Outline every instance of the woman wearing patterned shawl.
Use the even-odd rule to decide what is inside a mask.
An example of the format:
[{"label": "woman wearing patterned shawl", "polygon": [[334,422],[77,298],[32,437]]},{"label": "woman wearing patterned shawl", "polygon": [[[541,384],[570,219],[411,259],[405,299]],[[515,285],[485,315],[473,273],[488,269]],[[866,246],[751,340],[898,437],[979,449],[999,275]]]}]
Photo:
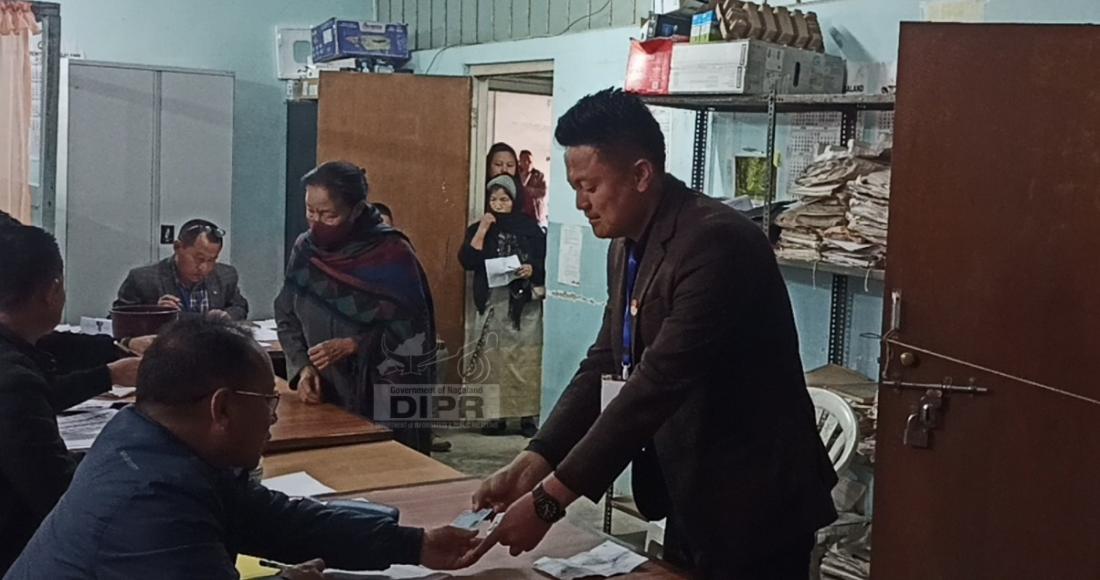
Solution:
[{"label": "woman wearing patterned shawl", "polygon": [[[286,353],[290,384],[306,403],[328,402],[384,424],[388,408],[375,409],[375,403],[390,385],[435,385],[435,326],[433,306],[427,278],[408,239],[402,233],[384,224],[378,211],[366,202],[368,187],[364,171],[353,164],[339,161],[322,164],[301,178],[306,190],[307,220],[311,229],[298,238],[289,258],[284,287],[274,302],[279,338]],[[427,455],[430,448],[430,430],[425,426],[389,423],[397,440]]]}]

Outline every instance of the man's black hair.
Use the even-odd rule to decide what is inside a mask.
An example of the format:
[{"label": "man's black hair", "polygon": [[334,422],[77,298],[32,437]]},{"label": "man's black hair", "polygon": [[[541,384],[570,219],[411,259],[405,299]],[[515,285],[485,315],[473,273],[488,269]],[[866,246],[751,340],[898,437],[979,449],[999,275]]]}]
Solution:
[{"label": "man's black hair", "polygon": [[369,189],[365,170],[354,164],[346,161],[330,161],[320,165],[304,175],[300,180],[303,187],[315,186],[325,189],[334,200],[337,200],[348,208],[366,200]]},{"label": "man's black hair", "polygon": [[523,149],[520,153],[520,157],[525,156],[523,155],[532,156],[533,158],[533,153],[529,150]]},{"label": "man's black hair", "polygon": [[248,390],[252,381],[256,380],[262,355],[249,330],[239,324],[202,318],[181,320],[164,328],[144,355],[139,367],[136,396],[138,403],[150,403],[166,406],[184,406],[197,402],[221,388]]},{"label": "man's black hair", "polygon": [[53,235],[37,227],[21,225],[17,223],[0,227],[0,311],[11,312],[23,306],[36,294],[46,289],[51,281],[62,278],[63,264],[59,248]]},{"label": "man's black hair", "polygon": [[23,224],[19,221],[13,217],[8,213],[0,209],[0,227],[11,226],[18,226]]},{"label": "man's black hair", "polygon": [[189,247],[193,246],[200,236],[204,234],[210,242],[220,246],[223,245],[223,240],[225,232],[215,224],[205,219],[191,219],[183,224],[180,229],[179,240],[184,247]]},{"label": "man's black hair", "polygon": [[651,161],[658,170],[663,172],[665,168],[665,141],[659,125],[646,105],[636,96],[618,89],[610,88],[582,98],[559,119],[555,132],[555,139],[564,147],[589,146],[615,157],[620,157],[625,154],[638,154]]}]

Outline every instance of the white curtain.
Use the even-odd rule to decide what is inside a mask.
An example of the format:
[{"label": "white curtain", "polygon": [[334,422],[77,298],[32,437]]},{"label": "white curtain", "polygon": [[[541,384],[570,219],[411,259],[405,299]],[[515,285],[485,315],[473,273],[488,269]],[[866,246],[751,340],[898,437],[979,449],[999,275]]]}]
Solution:
[{"label": "white curtain", "polygon": [[29,3],[0,0],[0,209],[25,223],[31,223],[30,156],[30,133],[32,117],[32,77],[30,47],[31,37],[39,32]]}]

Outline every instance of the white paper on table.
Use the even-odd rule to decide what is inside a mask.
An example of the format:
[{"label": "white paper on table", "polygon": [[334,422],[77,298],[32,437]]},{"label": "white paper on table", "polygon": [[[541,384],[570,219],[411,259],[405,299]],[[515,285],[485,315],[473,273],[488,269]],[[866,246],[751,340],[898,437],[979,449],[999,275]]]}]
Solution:
[{"label": "white paper on table", "polygon": [[581,286],[581,271],[583,236],[582,226],[572,225],[563,225],[561,229],[561,236],[559,245],[558,268],[557,281],[562,284],[577,287]]},{"label": "white paper on table", "polygon": [[101,409],[92,411],[60,415],[57,419],[59,432],[68,450],[84,450],[90,448],[96,438],[109,421],[119,412],[114,409]]},{"label": "white paper on table", "polygon": [[383,571],[351,571],[336,569],[326,569],[323,573],[324,578],[331,580],[444,580],[454,578],[452,575],[435,571],[421,566],[411,565],[394,565]]},{"label": "white paper on table", "polygon": [[96,335],[104,334],[109,335],[113,335],[113,325],[112,320],[103,318],[81,317],[80,322],[80,329],[83,334]]},{"label": "white paper on table", "polygon": [[541,558],[535,562],[534,569],[563,580],[570,580],[592,576],[607,577],[630,573],[649,559],[611,541],[607,541],[597,547],[567,559]]},{"label": "white paper on table", "polygon": [[122,386],[114,385],[111,389],[107,395],[112,396],[116,398],[122,398],[130,396],[136,392],[136,387],[126,387]]},{"label": "white paper on table", "polygon": [[325,485],[305,472],[295,472],[293,473],[262,480],[262,485],[273,491],[278,491],[293,497],[310,497],[332,493],[336,491]]},{"label": "white paper on table", "polygon": [[505,286],[514,280],[518,278],[518,270],[521,266],[519,257],[515,255],[505,257],[485,259],[485,265],[489,288],[493,288]]},{"label": "white paper on table", "polygon": [[91,399],[73,406],[65,410],[65,412],[70,413],[92,411],[111,408],[114,405],[119,403],[116,401],[101,399]]}]

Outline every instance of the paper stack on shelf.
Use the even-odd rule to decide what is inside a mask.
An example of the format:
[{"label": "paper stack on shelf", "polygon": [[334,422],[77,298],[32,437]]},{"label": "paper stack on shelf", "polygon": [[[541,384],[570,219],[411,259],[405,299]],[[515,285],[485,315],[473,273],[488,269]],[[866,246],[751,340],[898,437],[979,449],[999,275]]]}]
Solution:
[{"label": "paper stack on shelf", "polygon": [[821,566],[821,577],[827,580],[867,580],[870,576],[871,546],[871,527],[867,526],[864,532],[853,538],[841,541],[830,547],[824,556]]},{"label": "paper stack on shelf", "polygon": [[887,229],[891,170],[887,168],[858,178],[847,185],[845,189],[849,196],[848,228],[854,233],[881,246],[885,253]]},{"label": "paper stack on shelf", "polygon": [[869,269],[880,266],[885,257],[885,241],[890,172],[889,166],[879,161],[857,156],[853,152],[857,146],[854,142],[849,148],[830,147],[805,169],[788,191],[801,201],[778,216],[775,223],[782,229],[777,254],[780,258],[803,261],[824,261],[850,267]]}]

